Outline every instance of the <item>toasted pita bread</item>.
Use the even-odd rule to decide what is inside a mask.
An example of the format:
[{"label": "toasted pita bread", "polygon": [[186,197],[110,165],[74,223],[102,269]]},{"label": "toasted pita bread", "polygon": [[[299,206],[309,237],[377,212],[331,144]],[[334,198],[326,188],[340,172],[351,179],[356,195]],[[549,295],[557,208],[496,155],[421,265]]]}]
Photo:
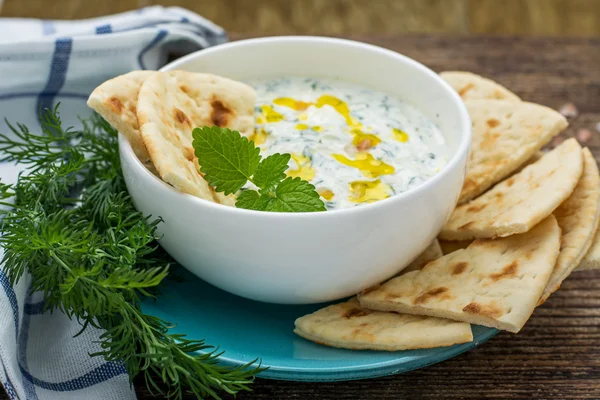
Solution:
[{"label": "toasted pita bread", "polygon": [[439,75],[450,84],[459,94],[465,100],[477,100],[481,99],[498,100],[504,100],[514,102],[520,101],[519,97],[504,87],[491,80],[469,72],[453,71],[446,71]]},{"label": "toasted pita bread", "polygon": [[570,196],[578,182],[583,169],[581,148],[575,139],[568,139],[559,146],[544,155],[541,159],[525,168],[519,173],[505,180],[483,195],[468,203],[457,207],[440,233],[439,238],[445,240],[463,240],[502,237],[526,232],[552,213],[558,206]]},{"label": "toasted pita bread", "polygon": [[444,318],[492,327],[517,333],[530,317],[550,277],[560,250],[560,229],[555,217],[551,215],[527,233],[494,240],[477,240],[466,249],[456,251],[428,264],[420,271],[411,272],[392,279],[376,289],[359,295],[361,307],[370,309]]},{"label": "toasted pita bread", "polygon": [[522,165],[509,176],[511,176],[516,174],[520,172],[525,168],[530,165],[536,162],[540,159],[542,158],[545,153],[542,150],[535,152],[533,156],[531,157]]},{"label": "toasted pita bread", "polygon": [[465,102],[472,121],[472,147],[467,166],[467,172],[462,190],[459,199],[459,205],[476,197],[496,183],[507,177],[530,159],[539,150],[567,127],[567,121],[561,114],[549,108],[532,103],[489,100],[473,100]]},{"label": "toasted pita bread", "polygon": [[583,258],[576,270],[585,270],[600,269],[600,236],[597,231],[594,238],[590,248]]},{"label": "toasted pita bread", "polygon": [[386,312],[372,311],[361,308],[355,297],[349,301],[329,306],[310,314],[297,319],[294,332],[300,336],[317,343],[340,348],[360,350],[361,349],[392,351],[450,346],[455,344],[469,342],[473,340],[470,324],[443,319]]},{"label": "toasted pita bread", "polygon": [[144,81],[138,95],[137,113],[142,138],[154,165],[163,180],[183,192],[211,201],[223,203],[231,202],[232,198],[228,199],[220,193],[215,194],[201,175],[192,144],[192,131],[195,127],[212,126],[228,127],[248,136],[252,134],[254,127],[254,106],[257,98],[254,90],[248,85],[218,76],[180,71],[154,73]]},{"label": "toasted pita bread", "polygon": [[541,304],[555,291],[559,289],[561,284],[577,266],[590,248],[597,230],[600,211],[600,178],[598,168],[595,160],[589,149],[585,148],[583,152],[584,167],[580,180],[570,197],[555,210],[554,214],[562,231],[561,248],[555,268],[539,302]]},{"label": "toasted pita bread", "polygon": [[414,261],[401,271],[401,273],[412,272],[410,271],[419,270],[428,263],[443,256],[442,250],[439,243],[437,239],[434,240]]},{"label": "toasted pita bread", "polygon": [[134,71],[111,79],[103,83],[92,92],[87,102],[88,106],[97,112],[118,131],[126,137],[139,160],[148,165],[150,161],[150,157],[143,142],[140,134],[137,116],[137,105],[138,93],[142,84],[145,79],[154,73],[154,71]]}]

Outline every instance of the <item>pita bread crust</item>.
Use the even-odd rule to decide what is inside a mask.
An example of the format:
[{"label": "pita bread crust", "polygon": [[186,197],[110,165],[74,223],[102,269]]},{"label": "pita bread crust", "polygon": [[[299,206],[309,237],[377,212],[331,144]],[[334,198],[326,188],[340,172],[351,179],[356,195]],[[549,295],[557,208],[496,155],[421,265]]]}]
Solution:
[{"label": "pita bread crust", "polygon": [[126,137],[138,159],[148,166],[150,158],[140,134],[137,116],[137,104],[138,94],[143,81],[154,73],[154,71],[133,71],[131,72],[111,79],[103,83],[93,91],[87,101],[87,105],[98,113],[118,131]]},{"label": "pita bread crust", "polygon": [[426,264],[439,258],[443,256],[442,250],[439,243],[437,239],[434,239],[434,241],[412,262],[405,268],[400,273],[404,273],[422,269]]},{"label": "pita bread crust", "polygon": [[216,125],[236,130],[245,135],[251,135],[254,127],[254,106],[257,98],[254,90],[248,85],[228,79],[209,74],[192,73],[183,71],[155,72],[143,82],[138,98],[137,114],[142,138],[154,165],[163,180],[183,192],[211,201],[231,203],[233,199],[214,193],[200,173],[192,144],[192,130],[196,127]]},{"label": "pita bread crust", "polygon": [[569,198],[553,212],[562,231],[561,250],[555,267],[549,281],[539,302],[540,305],[554,292],[559,289],[562,283],[571,273],[589,250],[598,227],[600,208],[600,178],[597,164],[589,149],[585,148],[583,152],[584,166],[582,175],[575,189]]},{"label": "pita bread crust", "polygon": [[459,94],[463,100],[476,100],[480,99],[499,100],[504,100],[513,102],[517,102],[521,101],[519,97],[504,87],[491,80],[469,72],[455,71],[440,72],[440,76],[450,84]]},{"label": "pita bread crust", "polygon": [[459,205],[476,197],[495,184],[508,176],[529,160],[545,145],[566,128],[568,124],[565,118],[559,113],[549,108],[532,103],[489,100],[474,100],[465,102],[472,121],[472,145],[467,167],[467,172],[462,190],[459,199]]},{"label": "pita bread crust", "polygon": [[580,271],[583,270],[587,270],[600,269],[600,235],[598,235],[598,230],[597,230],[589,250],[585,255],[576,270]]},{"label": "pita bread crust", "polygon": [[439,238],[445,240],[465,240],[502,237],[526,232],[552,213],[558,206],[570,196],[578,182],[583,170],[581,148],[575,139],[568,139],[559,146],[544,155],[541,159],[525,168],[519,173],[498,184],[486,193],[472,201],[457,207],[440,233]]},{"label": "pita bread crust", "polygon": [[443,319],[368,310],[361,308],[355,297],[348,301],[326,307],[313,313],[296,319],[294,332],[300,336],[317,343],[333,347],[358,350],[377,350],[392,351],[450,346],[455,344],[469,342],[473,340],[470,324]]},{"label": "pita bread crust", "polygon": [[561,232],[555,217],[551,215],[527,233],[494,240],[477,240],[466,249],[456,251],[430,263],[421,270],[408,273],[392,279],[376,289],[359,295],[361,307],[370,309],[444,318],[492,327],[517,333],[530,317],[550,277],[559,253]]}]

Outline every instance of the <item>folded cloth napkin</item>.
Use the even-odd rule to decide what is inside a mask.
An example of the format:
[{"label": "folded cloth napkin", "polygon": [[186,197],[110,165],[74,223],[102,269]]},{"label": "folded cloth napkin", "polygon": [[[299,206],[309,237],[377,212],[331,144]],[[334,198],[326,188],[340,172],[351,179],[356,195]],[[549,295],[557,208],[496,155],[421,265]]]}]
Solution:
[{"label": "folded cloth napkin", "polygon": [[[78,117],[89,115],[90,111],[85,104],[88,95],[96,86],[107,79],[137,69],[157,69],[165,63],[170,52],[179,55],[224,42],[228,39],[223,29],[196,14],[181,8],[150,7],[130,12],[101,18],[76,21],[48,21],[25,19],[0,19],[0,119],[23,123],[33,129],[38,126],[38,110],[52,107],[61,101],[61,116],[67,125],[77,125]],[[52,314],[44,313],[41,293],[29,293],[29,277],[24,277],[15,287],[11,286],[0,267],[0,381],[11,399],[29,400],[44,399],[126,400],[136,398],[123,365],[116,362],[107,362],[98,357],[90,358],[89,354],[100,350],[96,340],[102,332],[90,327],[81,336],[73,337],[80,329],[80,325],[59,312]],[[14,182],[21,167],[3,163],[0,167],[0,176],[4,182]],[[0,124],[0,132],[9,132],[3,120]]]}]

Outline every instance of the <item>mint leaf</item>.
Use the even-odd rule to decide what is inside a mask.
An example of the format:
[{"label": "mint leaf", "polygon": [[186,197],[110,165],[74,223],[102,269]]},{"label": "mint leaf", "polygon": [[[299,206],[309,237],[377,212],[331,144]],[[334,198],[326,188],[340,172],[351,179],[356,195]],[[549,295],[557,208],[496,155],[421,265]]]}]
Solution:
[{"label": "mint leaf", "polygon": [[306,212],[325,211],[326,209],[324,204],[321,200],[314,186],[298,177],[294,178],[288,177],[279,184],[271,195],[264,195],[260,197],[267,197],[267,202],[261,208],[262,211],[284,212]]},{"label": "mint leaf", "polygon": [[254,173],[261,159],[260,149],[255,147],[254,143],[246,138],[241,136],[237,131],[233,131],[226,128],[215,127],[200,127],[193,130],[193,145],[201,170],[209,184],[214,187],[217,192],[222,192],[226,195],[236,192],[242,188]]},{"label": "mint leaf", "polygon": [[262,160],[256,169],[252,180],[255,185],[261,189],[265,190],[269,190],[280,182],[286,177],[285,172],[288,168],[288,163],[291,157],[289,154],[282,154],[276,153],[269,156]]},{"label": "mint leaf", "polygon": [[254,142],[242,137],[238,132],[214,126],[194,129],[192,133],[194,150],[204,177],[215,190],[227,194],[238,192],[250,180],[260,191],[245,189],[237,196],[236,207],[253,210],[279,212],[303,212],[326,211],[325,206],[315,188],[312,184],[299,178],[284,177],[291,155],[275,153],[261,161],[260,149],[255,147]]},{"label": "mint leaf", "polygon": [[258,192],[253,190],[245,190],[238,195],[238,196],[235,204],[237,208],[242,208],[252,210],[261,210],[264,206],[267,201],[268,203],[269,196],[260,196]]}]

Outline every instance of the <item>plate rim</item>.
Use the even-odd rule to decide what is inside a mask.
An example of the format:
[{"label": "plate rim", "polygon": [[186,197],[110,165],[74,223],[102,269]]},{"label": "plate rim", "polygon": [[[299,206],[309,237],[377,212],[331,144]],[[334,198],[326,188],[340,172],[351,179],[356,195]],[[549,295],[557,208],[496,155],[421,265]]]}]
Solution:
[{"label": "plate rim", "polygon": [[[385,377],[421,369],[453,358],[475,348],[496,336],[500,331],[494,328],[482,327],[486,330],[474,337],[473,341],[448,347],[439,347],[433,349],[444,349],[444,350],[416,359],[409,363],[396,359],[374,363],[370,365],[360,365],[330,368],[326,367],[272,367],[256,375],[257,378],[272,380],[306,382],[331,382],[359,380]],[[228,357],[226,352],[218,358],[221,365],[231,367],[238,367],[247,363]],[[257,361],[250,366],[259,366]]]}]

